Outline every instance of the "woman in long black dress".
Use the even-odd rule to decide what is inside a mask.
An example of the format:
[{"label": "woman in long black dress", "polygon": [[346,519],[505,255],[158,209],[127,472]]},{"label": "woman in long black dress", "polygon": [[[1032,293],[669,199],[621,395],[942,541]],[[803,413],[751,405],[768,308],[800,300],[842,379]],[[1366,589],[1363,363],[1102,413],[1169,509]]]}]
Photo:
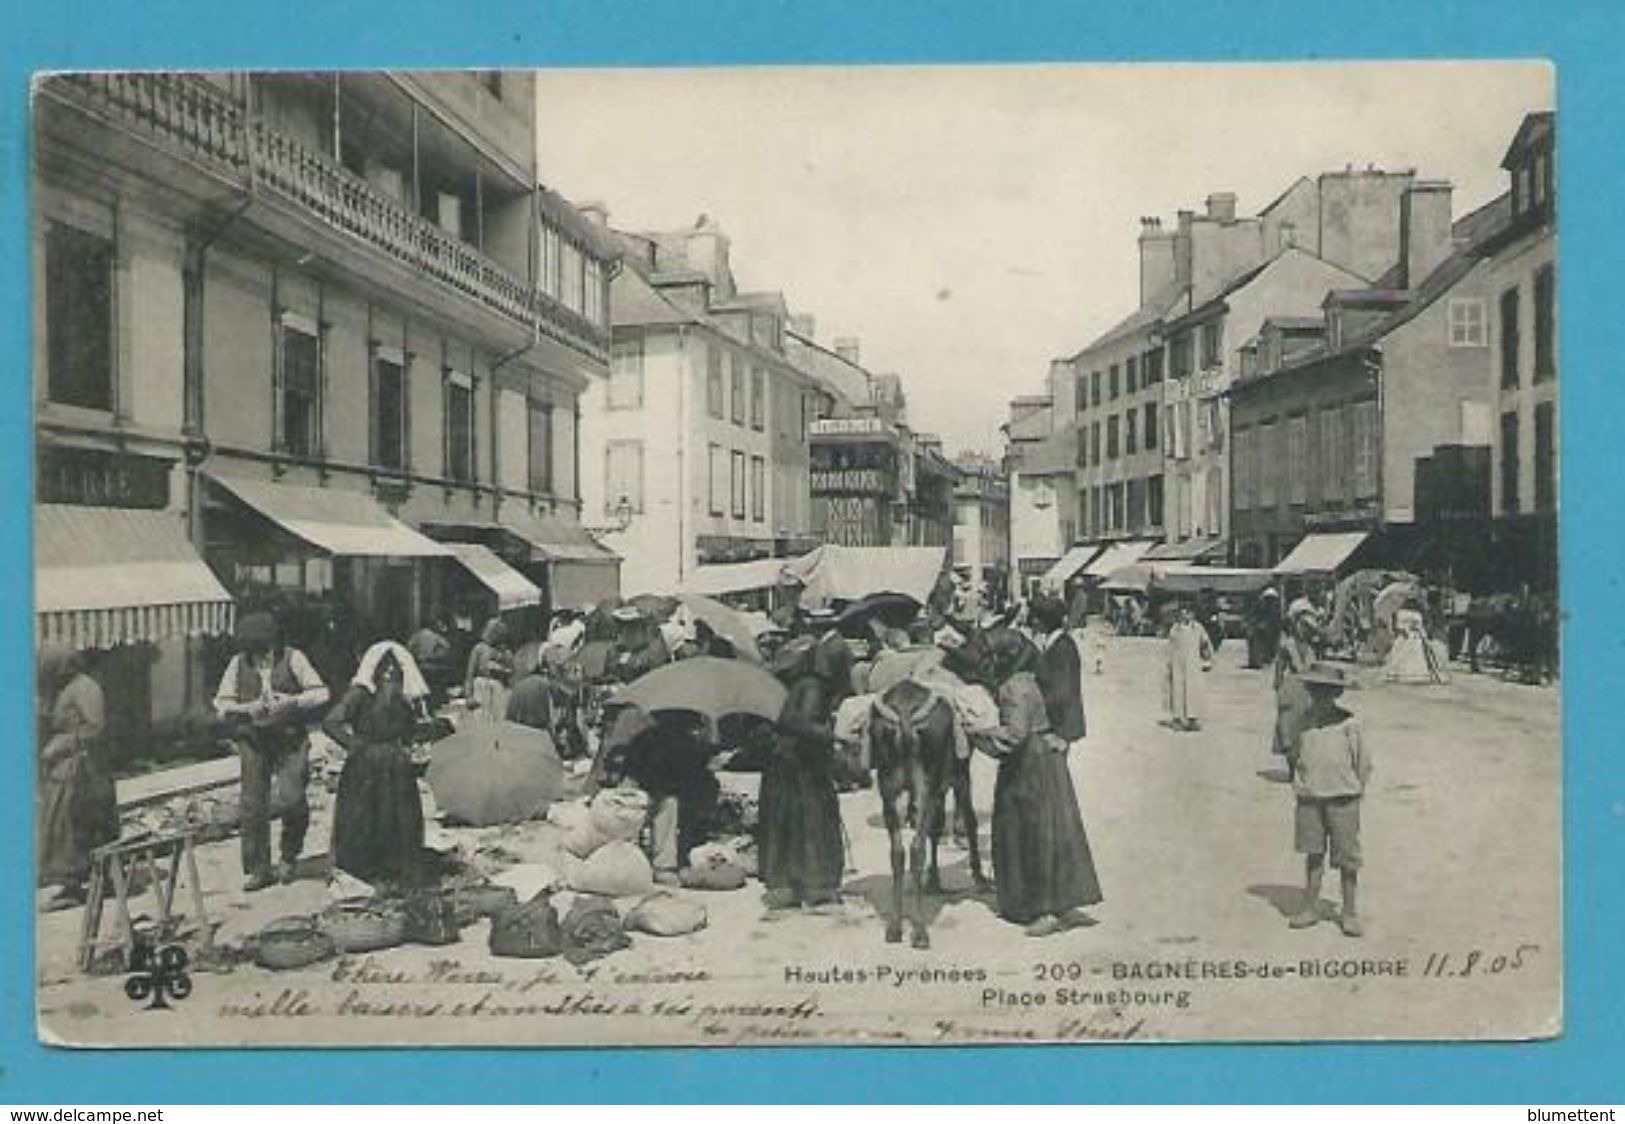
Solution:
[{"label": "woman in long black dress", "polygon": [[418,719],[416,704],[428,691],[410,656],[398,645],[383,642],[368,650],[348,691],[323,722],[324,732],[347,750],[335,804],[332,848],[336,867],[366,882],[410,887],[418,880],[424,836],[424,820],[417,782],[407,748]]},{"label": "woman in long black dress", "polygon": [[758,836],[759,871],[771,909],[824,905],[837,900],[845,862],[839,803],[834,778],[833,711],[849,688],[850,656],[837,636],[826,636],[822,641],[802,637],[785,646],[775,659],[774,669],[790,690],[779,719],[773,748],[761,778]]},{"label": "woman in long black dress", "polygon": [[1000,714],[1000,727],[994,738],[1006,749],[999,764],[994,797],[992,848],[999,915],[1025,927],[1030,936],[1046,936],[1075,924],[1075,910],[1103,900],[1067,761],[1067,741],[1053,733],[1042,693],[1033,671],[1038,652],[1030,641],[1012,630],[998,628],[986,641]]}]

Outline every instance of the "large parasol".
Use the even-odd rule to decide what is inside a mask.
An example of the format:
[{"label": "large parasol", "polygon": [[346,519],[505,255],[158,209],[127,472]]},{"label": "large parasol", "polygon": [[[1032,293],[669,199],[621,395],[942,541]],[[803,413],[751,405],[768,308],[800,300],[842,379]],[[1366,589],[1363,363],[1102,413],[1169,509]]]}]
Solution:
[{"label": "large parasol", "polygon": [[729,643],[740,657],[758,663],[762,662],[756,642],[756,633],[746,615],[712,598],[701,595],[686,594],[679,596],[678,601],[687,608],[696,620],[704,623],[718,636]]},{"label": "large parasol", "polygon": [[779,718],[786,698],[787,691],[773,676],[759,666],[739,660],[700,656],[665,665],[655,669],[628,685],[614,696],[614,702],[634,705],[651,714],[662,711],[679,710],[697,713],[715,722],[727,715],[750,714],[775,722]]},{"label": "large parasol", "polygon": [[433,746],[427,778],[437,806],[450,818],[476,826],[518,822],[542,816],[550,804],[564,796],[565,769],[547,732],[508,722],[472,722]]},{"label": "large parasol", "polygon": [[836,620],[836,627],[844,635],[863,635],[868,621],[877,620],[890,628],[906,628],[916,619],[922,604],[910,595],[888,591],[873,593],[851,602],[843,608]]}]

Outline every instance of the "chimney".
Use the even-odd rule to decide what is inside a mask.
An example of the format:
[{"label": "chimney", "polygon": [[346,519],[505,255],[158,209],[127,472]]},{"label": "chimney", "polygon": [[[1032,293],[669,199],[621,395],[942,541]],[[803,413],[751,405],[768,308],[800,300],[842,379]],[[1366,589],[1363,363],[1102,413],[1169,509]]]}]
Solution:
[{"label": "chimney", "polygon": [[602,228],[608,228],[609,212],[607,205],[602,200],[588,200],[575,204],[577,211],[594,224]]},{"label": "chimney", "polygon": [[1207,217],[1211,220],[1223,223],[1232,223],[1236,220],[1237,196],[1230,192],[1210,194],[1206,200]]},{"label": "chimney", "polygon": [[1140,308],[1145,308],[1154,296],[1168,288],[1175,280],[1175,235],[1163,230],[1160,218],[1142,217],[1139,241],[1140,259]]},{"label": "chimney", "polygon": [[855,366],[860,366],[860,356],[859,339],[852,337],[838,337],[833,342],[834,350],[842,359]]},{"label": "chimney", "polygon": [[812,314],[804,313],[797,313],[790,316],[790,328],[795,334],[808,341],[813,340],[815,335],[815,319]]},{"label": "chimney", "polygon": [[1400,232],[1400,259],[1404,275],[1404,288],[1417,288],[1453,251],[1452,218],[1452,185],[1445,181],[1418,181],[1411,184],[1401,197]]}]

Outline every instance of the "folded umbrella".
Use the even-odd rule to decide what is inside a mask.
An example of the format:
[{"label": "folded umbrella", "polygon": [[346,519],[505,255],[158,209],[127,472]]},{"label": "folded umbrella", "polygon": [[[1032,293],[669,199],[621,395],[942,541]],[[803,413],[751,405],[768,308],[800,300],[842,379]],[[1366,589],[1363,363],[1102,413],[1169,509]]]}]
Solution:
[{"label": "folded umbrella", "polygon": [[758,663],[762,662],[756,642],[756,633],[745,614],[709,597],[701,595],[681,595],[678,599],[690,612],[696,620],[704,623],[719,637],[731,644],[739,657]]},{"label": "folded umbrella", "polygon": [[455,820],[475,826],[518,822],[543,816],[550,804],[564,797],[565,768],[548,733],[510,722],[473,722],[433,746],[427,777],[437,807]]},{"label": "folded umbrella", "polygon": [[655,669],[623,688],[614,697],[614,702],[634,705],[651,714],[662,711],[680,710],[696,713],[714,722],[727,715],[750,714],[772,721],[779,719],[787,694],[785,688],[769,673],[757,665],[738,660],[700,656],[665,665]]}]

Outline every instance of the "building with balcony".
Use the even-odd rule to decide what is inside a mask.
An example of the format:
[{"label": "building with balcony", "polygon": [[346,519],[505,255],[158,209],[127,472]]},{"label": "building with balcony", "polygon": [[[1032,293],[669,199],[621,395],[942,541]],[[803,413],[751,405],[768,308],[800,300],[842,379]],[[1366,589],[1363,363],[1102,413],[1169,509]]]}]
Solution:
[{"label": "building with balcony", "polygon": [[800,554],[814,547],[808,433],[814,419],[828,412],[828,393],[806,368],[801,343],[790,342],[790,313],[781,293],[739,291],[732,270],[729,239],[713,220],[704,217],[687,230],[651,233],[614,232],[625,253],[612,285],[613,353],[609,379],[582,397],[583,494],[590,521],[604,528],[604,539],[623,556],[623,585],[628,592],[670,592],[692,580],[697,567]]},{"label": "building with balcony", "polygon": [[[149,543],[188,544],[237,605],[275,601],[330,682],[348,677],[356,649],[377,636],[403,637],[432,615],[477,619],[500,611],[576,603],[615,589],[616,559],[580,528],[578,396],[608,371],[608,276],[618,248],[538,180],[533,82],[523,73],[99,74],[50,76],[35,88],[35,373],[42,587],[39,631],[99,647],[104,682],[134,731],[208,703],[223,655],[196,614],[151,612],[186,594],[157,572],[118,607],[44,571],[69,538],[78,556],[109,560],[142,547],[62,509],[116,508],[145,514]],[[123,610],[119,629],[98,631],[100,620]]]}]

